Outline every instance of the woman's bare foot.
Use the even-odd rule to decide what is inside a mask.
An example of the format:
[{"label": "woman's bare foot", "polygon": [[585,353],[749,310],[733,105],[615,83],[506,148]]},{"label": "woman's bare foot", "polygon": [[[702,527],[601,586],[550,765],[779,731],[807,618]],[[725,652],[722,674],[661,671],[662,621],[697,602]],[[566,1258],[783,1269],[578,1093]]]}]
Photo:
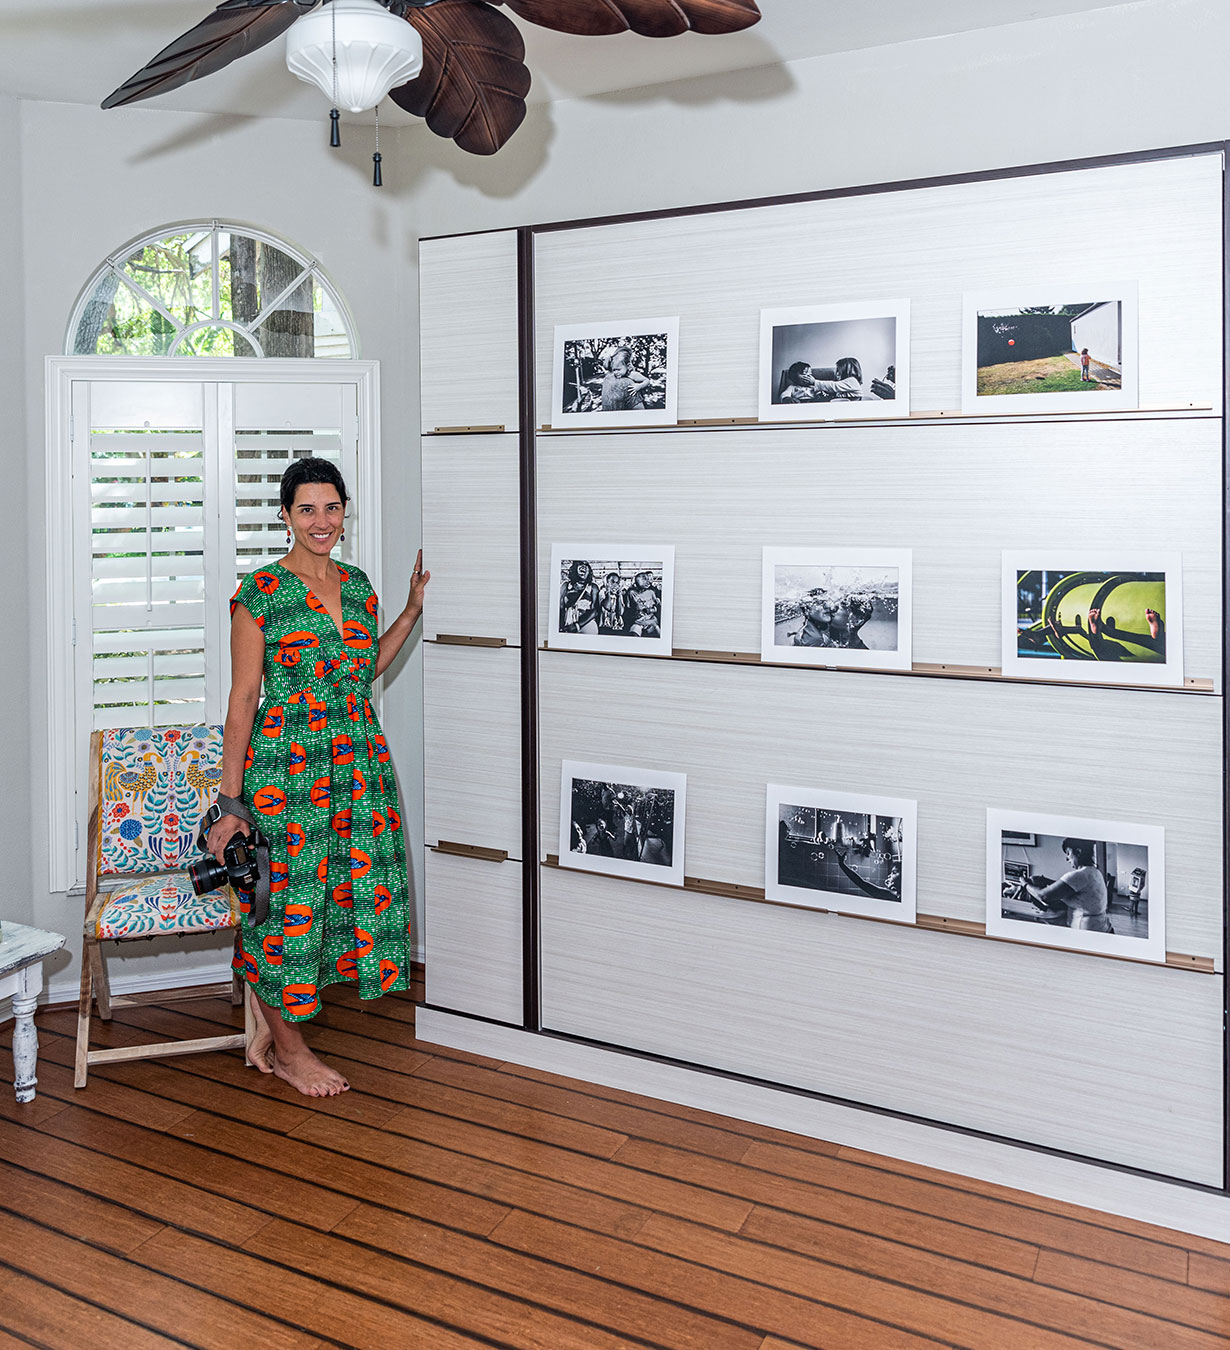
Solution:
[{"label": "woman's bare foot", "polygon": [[349,1084],[342,1076],[320,1060],[304,1045],[292,1050],[275,1050],[272,1055],[272,1072],[298,1090],[301,1094],[311,1097],[335,1096],[349,1089]]},{"label": "woman's bare foot", "polygon": [[249,1013],[253,1023],[253,1032],[246,1046],[246,1054],[249,1063],[265,1074],[272,1074],[274,1056],[272,1036],[253,989],[250,985],[245,987],[245,995],[249,1005]]}]

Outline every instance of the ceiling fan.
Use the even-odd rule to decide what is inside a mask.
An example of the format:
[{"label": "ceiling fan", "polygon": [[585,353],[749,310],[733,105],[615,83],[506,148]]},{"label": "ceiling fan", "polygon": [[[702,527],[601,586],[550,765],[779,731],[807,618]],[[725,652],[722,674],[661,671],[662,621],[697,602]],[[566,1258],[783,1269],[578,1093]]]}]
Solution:
[{"label": "ceiling fan", "polygon": [[[499,5],[532,23],[569,34],[600,36],[631,31],[647,37],[671,37],[690,31],[705,34],[733,33],[754,25],[761,17],[756,0],[377,0],[386,11],[409,22],[420,35],[423,55],[421,72],[389,92],[403,110],[425,119],[429,128],[472,154],[491,155],[504,145],[524,120],[531,77],[524,63],[525,45],[519,29]],[[277,38],[308,13],[335,0],[225,0],[209,16],[176,39],[102,102],[104,110],[152,97],[208,75]]]}]

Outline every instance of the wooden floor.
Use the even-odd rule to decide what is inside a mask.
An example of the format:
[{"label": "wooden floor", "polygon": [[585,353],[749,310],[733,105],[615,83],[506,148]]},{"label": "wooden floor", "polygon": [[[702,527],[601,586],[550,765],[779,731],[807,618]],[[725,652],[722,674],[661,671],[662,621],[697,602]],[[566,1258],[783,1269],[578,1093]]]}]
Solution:
[{"label": "wooden floor", "polygon": [[[451,1347],[490,1345],[562,1350],[652,1346],[715,1350],[903,1350],[940,1345],[985,1350],[1046,1350],[1091,1345],[1153,1350],[1225,1350],[1230,1341],[1230,1248],[806,1139],[416,1042],[412,1001],[390,997],[364,1011],[348,991],[337,990],[310,1035],[354,1085],[345,1097],[311,1104],[227,1054],[133,1063],[93,1072],[86,1091],[72,1089],[71,1011],[42,1013],[39,1098],[24,1108],[0,1090],[0,1343],[108,1350],[172,1344],[205,1347]],[[114,1044],[207,1033],[238,1019],[228,1004],[216,1001],[119,1013],[108,1034]]]}]

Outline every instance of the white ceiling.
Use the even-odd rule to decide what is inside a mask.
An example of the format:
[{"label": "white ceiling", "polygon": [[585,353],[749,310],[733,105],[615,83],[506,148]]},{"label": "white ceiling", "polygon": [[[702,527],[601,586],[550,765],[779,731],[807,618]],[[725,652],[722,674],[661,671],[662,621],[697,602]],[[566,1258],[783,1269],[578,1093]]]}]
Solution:
[{"label": "white ceiling", "polygon": [[[530,100],[542,102],[641,87],[683,78],[782,63],[786,61],[1070,13],[1117,7],[1123,0],[837,0],[760,0],[764,17],[759,25],[741,34],[713,38],[690,34],[667,40],[571,37],[523,24],[535,86]],[[0,0],[0,92],[21,98],[95,105],[178,34],[192,26],[213,7],[209,0]],[[221,72],[150,101],[147,106],[180,110],[318,119],[321,115],[321,97],[286,72],[280,39]],[[392,119],[409,120],[389,103],[385,105]]]}]

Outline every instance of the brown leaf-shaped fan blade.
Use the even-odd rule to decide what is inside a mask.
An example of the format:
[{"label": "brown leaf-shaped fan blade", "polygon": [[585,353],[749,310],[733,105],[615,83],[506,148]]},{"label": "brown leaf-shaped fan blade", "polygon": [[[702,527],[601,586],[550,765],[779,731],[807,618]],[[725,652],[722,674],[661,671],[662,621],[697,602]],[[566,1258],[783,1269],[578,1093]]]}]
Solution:
[{"label": "brown leaf-shaped fan blade", "polygon": [[193,28],[176,39],[102,102],[102,108],[106,109],[130,103],[162,93],[216,72],[240,57],[267,44],[288,29],[295,20],[314,6],[316,0],[226,0],[215,11]]},{"label": "brown leaf-shaped fan blade", "polygon": [[758,22],[761,16],[756,0],[500,0],[521,17],[543,27],[578,35],[610,35],[630,31],[649,37],[672,37],[690,30],[705,34],[722,34],[743,30]]},{"label": "brown leaf-shaped fan blade", "polygon": [[407,112],[425,118],[431,131],[456,141],[460,149],[486,156],[499,150],[519,127],[526,114],[525,97],[530,87],[530,74],[524,63],[524,41],[516,25],[506,16],[480,0],[441,0],[427,8],[410,10],[406,17],[418,30],[423,40],[424,66],[420,76],[391,92],[392,99]]}]

